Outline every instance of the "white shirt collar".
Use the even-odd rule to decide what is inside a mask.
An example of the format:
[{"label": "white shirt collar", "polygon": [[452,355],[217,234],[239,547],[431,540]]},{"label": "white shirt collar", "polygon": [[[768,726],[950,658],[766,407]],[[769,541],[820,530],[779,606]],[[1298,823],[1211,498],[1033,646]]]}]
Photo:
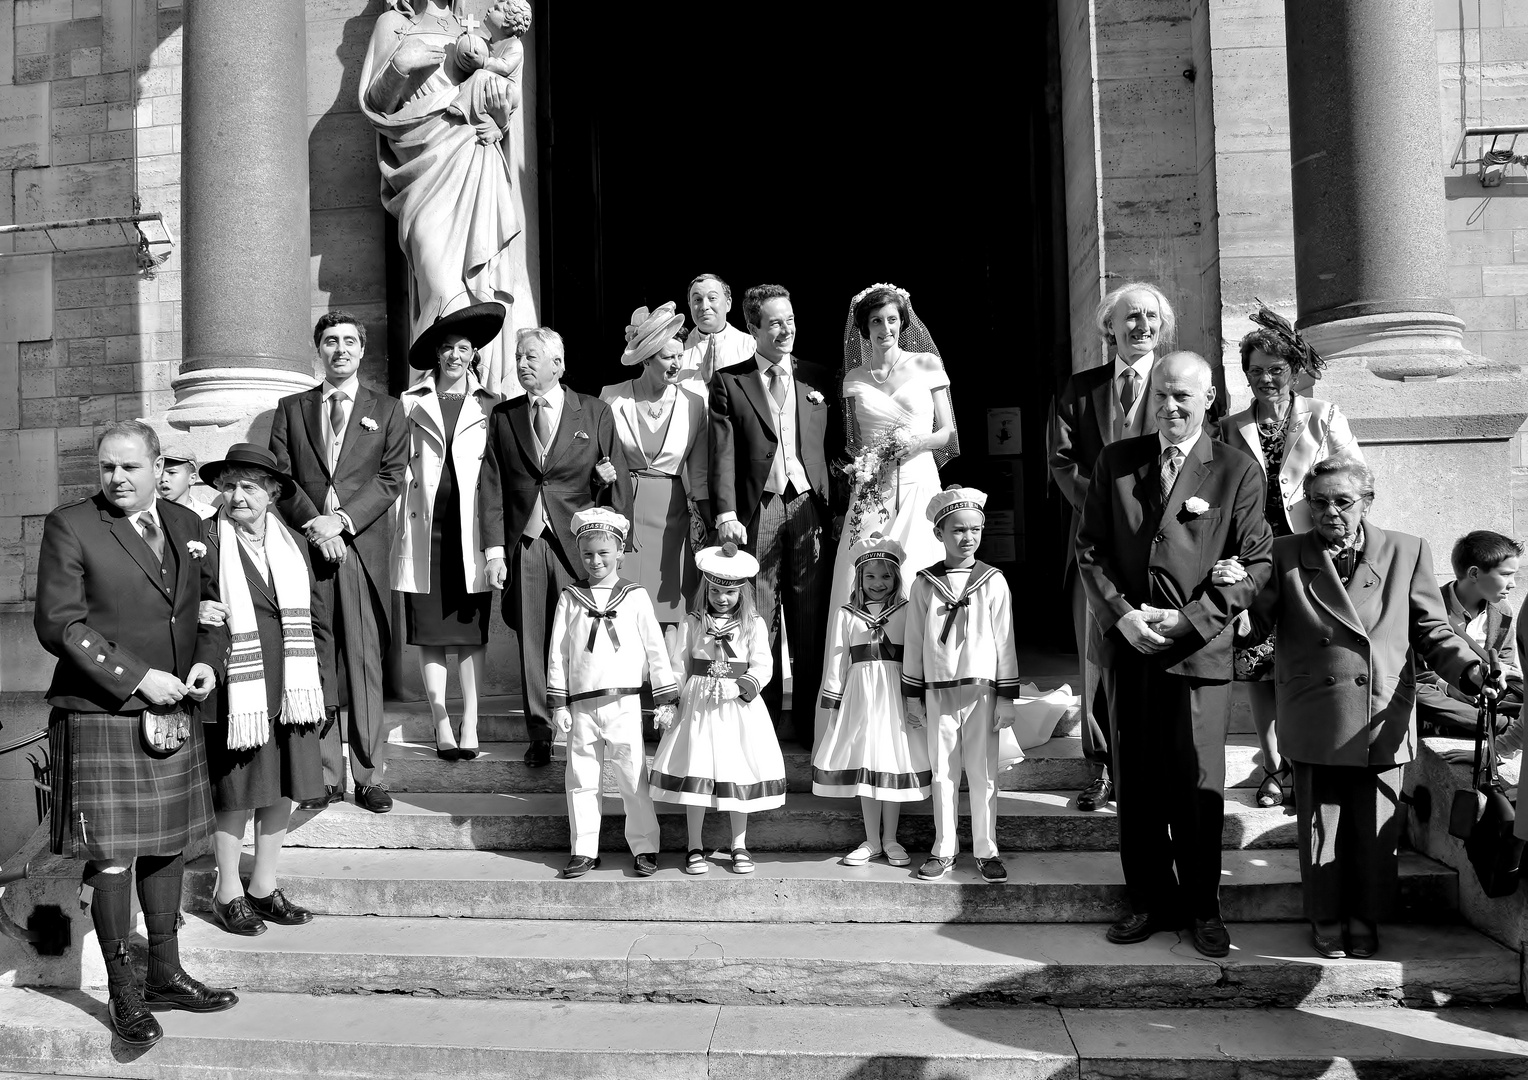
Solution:
[{"label": "white shirt collar", "polygon": [[1202,423],[1194,435],[1180,443],[1171,444],[1162,430],[1158,429],[1157,433],[1159,437],[1159,455],[1165,451],[1169,445],[1176,445],[1186,459],[1196,445],[1204,436],[1204,428]]},{"label": "white shirt collar", "polygon": [[1127,364],[1120,356],[1115,355],[1112,378],[1116,384],[1127,369],[1134,370],[1141,381],[1141,387],[1144,388],[1146,381],[1149,377],[1154,361],[1154,353]]},{"label": "white shirt collar", "polygon": [[154,521],[156,528],[162,529],[162,519],[157,509],[158,497],[156,497],[149,507],[131,514],[130,518],[135,525],[139,525],[142,518],[146,515]]},{"label": "white shirt collar", "polygon": [[344,391],[349,401],[355,402],[359,386],[358,375],[353,375],[337,387],[325,380],[323,384],[323,392],[322,399],[326,403],[339,391]]},{"label": "white shirt collar", "polygon": [[549,407],[555,412],[560,411],[565,400],[565,390],[560,380],[544,393],[539,395],[527,391],[527,397],[531,399],[532,406],[537,396],[545,398]]},{"label": "white shirt collar", "polygon": [[[754,358],[760,374],[766,374],[768,370],[775,362],[765,358],[762,354],[756,353]],[[793,375],[793,356],[783,361],[780,365],[784,373],[788,377]]]}]

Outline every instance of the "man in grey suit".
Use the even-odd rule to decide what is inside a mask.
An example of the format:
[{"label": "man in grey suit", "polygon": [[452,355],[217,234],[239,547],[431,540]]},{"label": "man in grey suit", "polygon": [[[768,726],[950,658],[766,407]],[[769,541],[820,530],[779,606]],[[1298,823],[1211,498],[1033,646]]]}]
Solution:
[{"label": "man in grey suit", "polygon": [[[283,398],[276,408],[269,442],[279,469],[297,480],[296,492],[278,505],[287,522],[302,529],[321,557],[313,558],[316,589],[324,590],[335,624],[332,628],[341,703],[348,702],[347,738],[356,805],[376,813],[389,812],[393,801],[382,785],[387,741],[382,693],[382,661],[390,645],[391,616],[389,512],[402,490],[408,451],[407,422],[400,401],[361,386],[357,375],[365,349],[365,328],[352,314],[333,310],[317,320],[314,343],[325,370],[325,380],[313,389]],[[321,743],[327,796],[301,805],[309,810],[343,799],[344,766],[337,723],[331,717]]]}]

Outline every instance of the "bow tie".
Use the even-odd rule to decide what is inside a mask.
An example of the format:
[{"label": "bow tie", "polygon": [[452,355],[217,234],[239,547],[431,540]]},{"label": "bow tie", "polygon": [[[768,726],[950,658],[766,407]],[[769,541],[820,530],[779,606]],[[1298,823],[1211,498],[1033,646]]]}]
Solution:
[{"label": "bow tie", "polygon": [[736,659],[736,654],[731,645],[735,635],[732,629],[711,629],[707,631],[707,636],[714,642],[720,645],[729,659]]},{"label": "bow tie", "polygon": [[887,609],[877,616],[873,616],[867,612],[861,612],[861,616],[872,636],[872,641],[877,643],[884,639],[886,626],[891,612]]},{"label": "bow tie", "polygon": [[613,610],[599,610],[589,609],[589,617],[593,620],[586,644],[586,652],[593,652],[596,639],[599,629],[603,626],[609,638],[612,648],[619,650],[620,645],[614,622],[617,613]]},{"label": "bow tie", "polygon": [[969,606],[970,595],[964,595],[957,600],[948,601],[939,613],[946,617],[943,626],[939,639],[941,644],[945,643],[953,625],[958,610]]}]

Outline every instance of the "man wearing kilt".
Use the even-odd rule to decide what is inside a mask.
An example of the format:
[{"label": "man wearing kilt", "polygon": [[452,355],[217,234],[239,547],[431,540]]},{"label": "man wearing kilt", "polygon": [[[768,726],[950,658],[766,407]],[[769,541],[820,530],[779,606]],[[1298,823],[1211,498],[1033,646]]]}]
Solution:
[{"label": "man wearing kilt", "polygon": [[[57,508],[46,518],[40,551],[34,624],[40,643],[58,659],[48,694],[53,768],[52,851],[84,860],[83,883],[92,888],[91,913],[108,974],[110,1021],[120,1040],[132,1047],[150,1046],[163,1035],[151,1007],[213,1013],[236,1004],[233,992],[209,989],[180,968],[177,937],[185,848],[211,834],[210,789],[198,706],[213,690],[226,662],[229,640],[226,628],[199,625],[199,602],[217,599],[214,561],[207,558],[197,513],[155,496],[163,463],[157,434],[145,424],[128,420],[110,425],[97,442],[101,492]],[[130,880],[135,859],[138,894],[150,944],[146,984],[139,986],[129,960]]]}]

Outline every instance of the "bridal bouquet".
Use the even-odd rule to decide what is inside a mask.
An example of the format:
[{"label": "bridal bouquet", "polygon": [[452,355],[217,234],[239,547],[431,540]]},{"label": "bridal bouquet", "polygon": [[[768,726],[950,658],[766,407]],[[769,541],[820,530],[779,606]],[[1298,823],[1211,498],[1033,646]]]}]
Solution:
[{"label": "bridal bouquet", "polygon": [[915,438],[905,427],[895,427],[866,443],[855,457],[842,467],[842,472],[854,487],[849,516],[850,543],[856,542],[863,536],[880,529],[889,523],[891,512],[887,505],[891,484],[899,465],[914,449]]}]

